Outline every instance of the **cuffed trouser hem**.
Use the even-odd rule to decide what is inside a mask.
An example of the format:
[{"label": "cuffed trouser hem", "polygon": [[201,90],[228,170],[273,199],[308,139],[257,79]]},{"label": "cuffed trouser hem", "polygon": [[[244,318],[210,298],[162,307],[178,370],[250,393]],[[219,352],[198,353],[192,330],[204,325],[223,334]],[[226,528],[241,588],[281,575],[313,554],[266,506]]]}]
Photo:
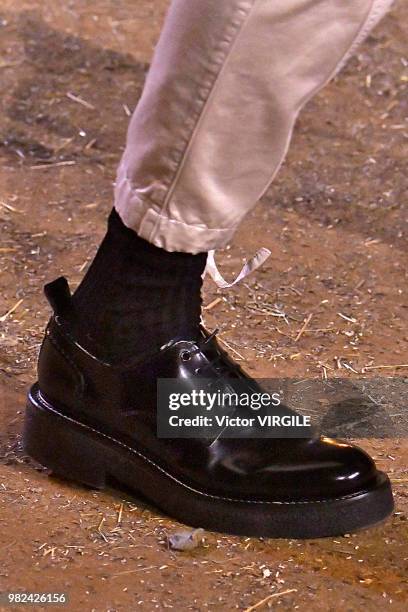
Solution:
[{"label": "cuffed trouser hem", "polygon": [[[152,208],[149,202],[129,205],[128,199],[125,206],[121,207],[119,202],[115,203],[115,207],[123,222],[126,226],[135,229],[140,237],[157,246],[170,252],[177,251],[195,254],[225,247],[230,241],[236,231],[237,227],[222,229],[209,228],[203,225],[192,225],[169,218]],[[135,223],[134,216],[140,217],[140,223]]]},{"label": "cuffed trouser hem", "polygon": [[116,196],[114,207],[126,226],[135,230],[140,237],[157,246],[171,252],[176,251],[193,253],[205,252],[215,249],[222,248],[228,244],[236,230],[237,226],[229,228],[210,228],[204,224],[192,224],[170,218],[162,212],[162,207],[147,199],[142,199],[132,186],[131,182],[126,174],[126,168],[123,163],[119,166],[115,188]]}]

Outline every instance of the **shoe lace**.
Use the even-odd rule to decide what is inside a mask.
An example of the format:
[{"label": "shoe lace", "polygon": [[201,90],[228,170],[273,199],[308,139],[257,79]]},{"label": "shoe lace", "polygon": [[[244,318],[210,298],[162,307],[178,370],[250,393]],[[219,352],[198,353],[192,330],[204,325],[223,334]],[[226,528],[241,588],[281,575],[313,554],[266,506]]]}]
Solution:
[{"label": "shoe lace", "polygon": [[216,328],[215,330],[209,333],[204,329],[205,336],[196,342],[196,348],[190,349],[187,352],[191,355],[199,353],[203,353],[207,359],[208,363],[196,369],[194,373],[204,375],[207,371],[213,377],[215,373],[217,379],[227,374],[228,377],[241,378],[245,376],[240,366],[233,361],[229,356],[219,345],[214,343],[214,341],[220,329]]}]

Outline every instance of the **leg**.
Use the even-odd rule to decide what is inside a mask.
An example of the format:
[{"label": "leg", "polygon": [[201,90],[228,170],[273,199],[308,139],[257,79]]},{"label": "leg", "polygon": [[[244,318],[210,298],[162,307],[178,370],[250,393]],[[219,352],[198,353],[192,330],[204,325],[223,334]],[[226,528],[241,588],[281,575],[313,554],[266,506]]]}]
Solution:
[{"label": "leg", "polygon": [[115,206],[125,225],[136,231],[139,237],[122,225],[116,214],[112,215],[107,236],[94,263],[73,299],[82,326],[77,332],[85,346],[107,359],[123,359],[145,351],[146,344],[155,350],[174,336],[194,337],[199,324],[201,275],[205,264],[205,251],[224,246],[231,238],[238,224],[271,182],[287,150],[297,114],[306,101],[327,82],[388,7],[392,0],[354,0],[352,4],[343,0],[278,0],[271,2],[256,0],[175,0],[172,4],[157,48],[142,96],[131,121],[126,149],[118,171]]},{"label": "leg", "polygon": [[154,57],[143,94],[131,121],[126,148],[118,173],[115,206],[125,223],[145,239],[167,250],[198,252],[223,247],[231,238],[238,224],[270,184],[286,153],[296,118],[303,105],[332,77],[389,7],[393,0],[277,0],[270,2],[255,0],[232,0],[225,2],[214,0],[175,0],[172,5]]}]

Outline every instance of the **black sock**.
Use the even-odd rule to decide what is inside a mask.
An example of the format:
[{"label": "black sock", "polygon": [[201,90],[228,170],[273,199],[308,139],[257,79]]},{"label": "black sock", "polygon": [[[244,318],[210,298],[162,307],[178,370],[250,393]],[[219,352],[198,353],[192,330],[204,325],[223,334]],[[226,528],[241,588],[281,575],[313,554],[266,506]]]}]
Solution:
[{"label": "black sock", "polygon": [[192,254],[179,252],[168,252],[149,243],[124,225],[116,211],[112,210],[108,222],[108,230],[88,271],[73,296],[75,334],[80,343],[99,358],[111,361],[120,361],[157,350],[174,337],[197,338],[200,320],[202,275],[206,262],[207,253]]}]

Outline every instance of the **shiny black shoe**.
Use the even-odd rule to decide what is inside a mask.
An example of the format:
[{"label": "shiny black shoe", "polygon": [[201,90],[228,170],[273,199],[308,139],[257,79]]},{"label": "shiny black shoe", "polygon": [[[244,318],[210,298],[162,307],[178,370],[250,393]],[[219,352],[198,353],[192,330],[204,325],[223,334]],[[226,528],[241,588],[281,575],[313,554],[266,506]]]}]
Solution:
[{"label": "shiny black shoe", "polygon": [[97,488],[113,483],[139,493],[168,515],[187,524],[212,530],[252,536],[307,538],[339,535],[377,523],[393,512],[393,499],[389,480],[376,466],[365,452],[353,446],[326,438],[294,439],[233,439],[220,436],[213,439],[164,439],[156,436],[156,378],[181,378],[194,387],[202,372],[208,378],[246,381],[252,389],[253,383],[219,346],[215,338],[204,333],[201,341],[179,340],[170,342],[157,353],[132,363],[120,366],[102,362],[75,342],[69,321],[70,293],[65,279],[58,279],[46,287],[46,294],[55,312],[47,328],[39,358],[38,381],[29,391],[24,430],[24,447],[26,452],[57,475]]}]

